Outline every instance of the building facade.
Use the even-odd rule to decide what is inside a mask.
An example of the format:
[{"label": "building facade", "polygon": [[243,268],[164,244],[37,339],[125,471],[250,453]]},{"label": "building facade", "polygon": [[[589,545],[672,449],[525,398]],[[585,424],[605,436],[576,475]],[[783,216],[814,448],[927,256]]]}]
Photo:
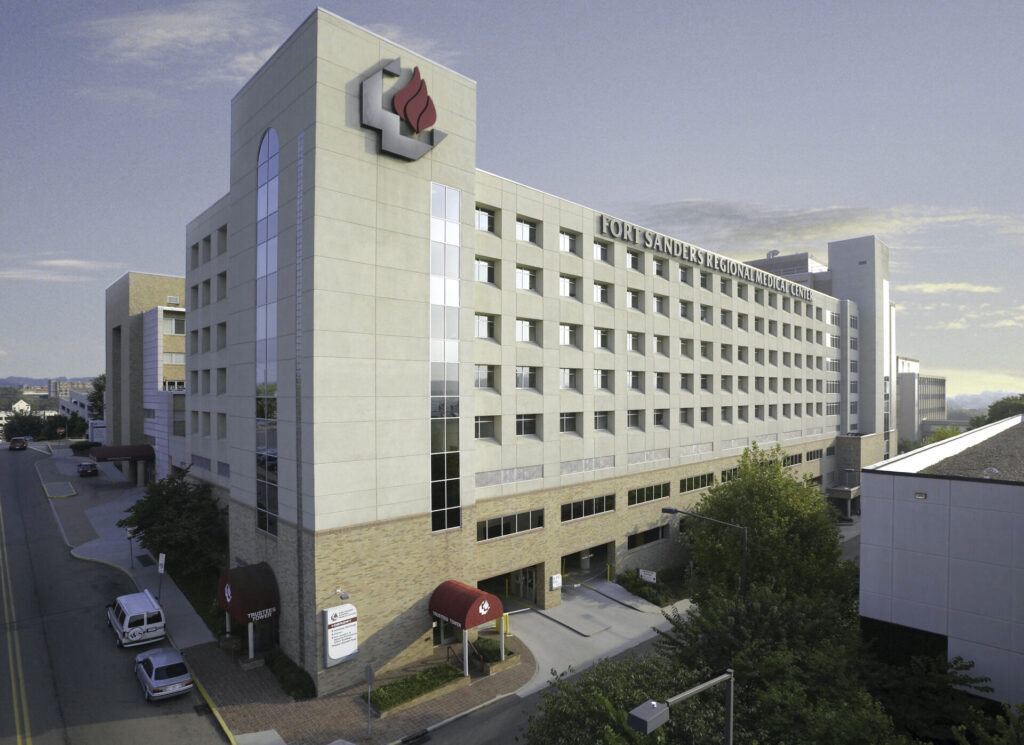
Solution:
[{"label": "building facade", "polygon": [[978,695],[1015,704],[1024,701],[1024,461],[1024,417],[1017,416],[950,438],[865,469],[862,474],[862,515],[860,545],[860,615],[944,637],[949,660],[957,656],[976,662],[972,674],[989,677],[994,691]]},{"label": "building facade", "polygon": [[[864,382],[865,349],[871,350],[870,375],[880,374],[891,339],[890,315],[853,333],[860,304],[889,308],[877,277],[887,278],[887,254],[875,240],[837,250],[871,262],[857,274],[873,291],[837,296],[477,169],[474,82],[323,10],[316,10],[232,100],[230,191],[186,227],[187,365],[186,459],[229,507],[230,560],[238,568],[266,562],[277,578],[279,605],[259,613],[259,622],[326,692],[361,681],[366,663],[381,670],[430,655],[446,635],[427,610],[433,588],[451,578],[546,608],[560,602],[559,580],[564,572],[663,566],[677,556],[677,527],[660,508],[692,506],[706,487],[728,476],[746,446],[782,446],[789,466],[826,486],[838,482],[840,441],[859,470],[863,438],[882,454],[882,381]],[[329,660],[325,647],[325,613],[340,591],[358,608],[358,662]]]},{"label": "building facade", "polygon": [[930,435],[926,422],[942,422],[942,426],[949,426],[946,422],[947,411],[946,402],[946,382],[944,377],[921,375],[919,360],[900,356],[897,361],[898,367],[897,397],[899,413],[899,439],[916,443]]},{"label": "building facade", "polygon": [[[168,434],[166,444],[153,428],[158,417],[173,427],[174,402],[162,393],[183,392],[185,380],[184,279],[180,277],[128,272],[106,289],[106,383],[102,437],[106,445],[116,447],[147,444],[162,447],[161,473],[165,473],[171,453],[175,452],[175,442]],[[178,464],[184,464],[184,438],[180,435],[176,444]],[[135,474],[138,481],[156,476],[152,463],[147,463],[145,472]],[[184,398],[178,403],[179,419],[184,409]],[[100,437],[102,433],[91,429],[91,436]]]}]

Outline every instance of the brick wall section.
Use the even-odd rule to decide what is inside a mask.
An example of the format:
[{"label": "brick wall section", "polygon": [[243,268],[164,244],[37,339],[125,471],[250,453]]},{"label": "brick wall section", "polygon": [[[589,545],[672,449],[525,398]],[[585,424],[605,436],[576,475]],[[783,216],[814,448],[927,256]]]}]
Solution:
[{"label": "brick wall section", "polygon": [[[732,468],[738,457],[732,457],[642,472],[628,476],[480,501],[463,509],[463,528],[432,534],[428,515],[374,523],[317,533],[312,560],[317,584],[306,595],[316,599],[316,607],[308,610],[306,667],[314,676],[321,695],[363,681],[366,663],[382,673],[428,657],[433,653],[429,598],[439,583],[452,578],[469,584],[527,567],[536,566],[537,605],[549,608],[561,602],[560,590],[550,590],[549,576],[562,571],[562,557],[596,546],[614,545],[615,571],[639,567],[657,569],[679,559],[677,520],[661,514],[661,507],[692,508],[703,494],[702,490],[679,495],[680,478]],[[324,669],[322,609],[338,604],[335,589],[346,591],[358,611],[359,651],[357,659]],[[234,557],[242,547],[268,561],[293,560],[292,529],[282,524],[276,556],[268,537],[253,538],[255,518],[249,513],[232,533]],[[482,542],[476,540],[476,520],[544,508],[546,525],[541,529]],[[560,522],[561,504],[612,493],[616,495],[616,510],[564,523]],[[291,656],[298,642],[292,638],[298,625],[289,601],[297,595],[292,588],[282,587],[282,646]],[[628,489],[669,481],[672,497],[627,507]],[[670,525],[670,538],[628,551],[627,536],[659,525]],[[825,446],[831,439],[788,448],[795,453]],[[794,468],[811,476],[820,473],[821,461]]]}]

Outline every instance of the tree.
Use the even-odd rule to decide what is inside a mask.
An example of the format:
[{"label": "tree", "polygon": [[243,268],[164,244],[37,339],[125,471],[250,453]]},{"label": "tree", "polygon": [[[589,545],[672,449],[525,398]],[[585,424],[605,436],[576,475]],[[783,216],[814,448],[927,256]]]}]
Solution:
[{"label": "tree", "polygon": [[[701,515],[748,528],[748,582],[764,584],[779,591],[812,596],[835,593],[852,600],[857,570],[849,562],[839,563],[841,551],[838,530],[831,509],[815,486],[799,479],[783,466],[784,453],[778,445],[771,451],[760,450],[756,444],[743,453],[736,473],[730,480],[710,488],[694,511]],[[699,605],[711,587],[738,588],[742,572],[742,532],[699,519],[683,517],[680,522],[692,551],[694,567],[694,598]]]},{"label": "tree", "polygon": [[[735,676],[735,742],[801,745],[908,742],[895,734],[891,718],[860,682],[860,643],[855,610],[845,603],[777,590],[760,583],[751,586],[745,598],[720,585],[709,589],[696,612],[684,619],[676,613],[669,615],[670,629],[660,633],[659,650],[677,678],[680,691],[733,668]],[[724,715],[720,696],[700,694],[673,712],[670,742],[714,742]]]},{"label": "tree", "polygon": [[1024,394],[1017,394],[1019,395],[1005,397],[992,403],[988,408],[987,422],[992,423],[999,421],[1008,417],[1024,413]]},{"label": "tree", "polygon": [[924,440],[924,445],[932,444],[955,436],[961,433],[960,427],[953,425],[936,428],[929,437]]},{"label": "tree", "polygon": [[169,570],[176,578],[199,578],[224,566],[227,552],[226,510],[220,507],[211,495],[210,486],[204,482],[189,480],[187,470],[175,472],[160,480],[148,485],[144,496],[126,510],[128,516],[118,522],[118,526],[132,529],[143,547],[155,555],[162,552],[167,554]]},{"label": "tree", "polygon": [[102,420],[104,417],[105,395],[106,378],[105,373],[99,375],[92,380],[92,389],[88,394],[88,416],[94,420]]},{"label": "tree", "polygon": [[15,413],[7,422],[4,427],[4,439],[8,441],[13,437],[26,436],[30,436],[36,438],[40,437],[43,427],[43,421],[40,417],[29,414],[25,414]]},{"label": "tree", "polygon": [[611,745],[654,742],[665,742],[663,731],[647,739],[628,727],[626,723],[628,712],[648,699],[663,700],[683,689],[676,690],[677,683],[670,678],[667,670],[656,656],[636,656],[618,660],[603,660],[570,680],[571,671],[559,674],[552,670],[553,678],[542,695],[542,702],[537,714],[530,715],[524,740],[531,745],[591,745],[596,742]]},{"label": "tree", "polygon": [[987,722],[978,721],[954,727],[953,732],[955,740],[958,745],[1024,745],[1024,703],[1019,704],[1014,708],[1004,702],[1002,714]]},{"label": "tree", "polygon": [[897,731],[927,742],[952,742],[955,726],[972,727],[983,722],[983,714],[976,706],[976,701],[970,692],[987,692],[993,689],[987,685],[988,678],[971,675],[974,663],[958,657],[948,661],[945,656],[911,656],[906,665],[887,665],[866,659],[867,681],[870,689],[892,715]]}]

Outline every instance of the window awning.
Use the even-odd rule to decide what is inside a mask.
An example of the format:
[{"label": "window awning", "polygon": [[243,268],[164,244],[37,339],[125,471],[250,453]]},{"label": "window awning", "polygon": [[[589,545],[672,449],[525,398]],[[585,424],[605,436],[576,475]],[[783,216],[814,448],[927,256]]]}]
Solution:
[{"label": "window awning", "polygon": [[278,587],[273,570],[265,561],[257,564],[223,570],[220,577],[218,595],[218,604],[236,621],[243,624],[268,618],[276,613],[280,606]]},{"label": "window awning", "polygon": [[88,452],[89,457],[98,462],[111,461],[155,461],[155,455],[153,446],[146,444],[139,445],[109,446],[92,447]]},{"label": "window awning", "polygon": [[449,580],[442,583],[436,588],[429,601],[429,609],[431,614],[458,628],[469,629],[484,623],[498,619],[503,615],[503,608],[500,599],[492,594],[455,580]]}]

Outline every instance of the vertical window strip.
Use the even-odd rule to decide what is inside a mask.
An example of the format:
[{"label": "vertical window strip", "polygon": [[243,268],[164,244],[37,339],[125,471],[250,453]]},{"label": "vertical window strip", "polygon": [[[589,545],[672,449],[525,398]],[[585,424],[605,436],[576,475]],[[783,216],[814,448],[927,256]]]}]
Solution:
[{"label": "vertical window strip", "polygon": [[259,150],[257,174],[256,328],[255,433],[257,529],[272,535],[278,535],[277,362],[278,177],[279,166],[278,137],[275,129],[269,129],[265,135]]},{"label": "vertical window strip", "polygon": [[460,232],[461,196],[459,190],[432,182],[430,198],[430,317],[431,465],[431,531],[441,531],[461,526],[459,419],[459,324]]}]

